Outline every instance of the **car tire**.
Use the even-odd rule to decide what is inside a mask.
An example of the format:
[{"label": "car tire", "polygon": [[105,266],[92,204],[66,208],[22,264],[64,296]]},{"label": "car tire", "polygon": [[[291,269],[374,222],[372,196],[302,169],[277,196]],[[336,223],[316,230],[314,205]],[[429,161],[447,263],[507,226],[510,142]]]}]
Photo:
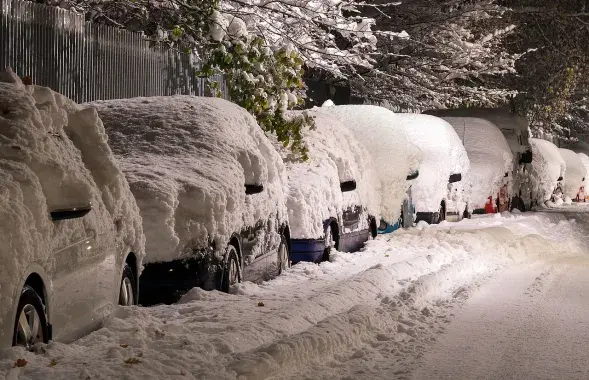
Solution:
[{"label": "car tire", "polygon": [[18,304],[15,323],[13,333],[13,340],[12,345],[25,347],[27,350],[31,350],[37,343],[47,343],[49,330],[44,306],[41,298],[32,287],[25,285],[21,293]]},{"label": "car tire", "polygon": [[222,280],[221,285],[221,290],[228,293],[231,287],[236,284],[241,282],[241,274],[239,264],[239,260],[237,248],[232,244],[227,245],[227,251]]},{"label": "car tire", "polygon": [[369,222],[370,234],[371,238],[374,239],[378,236],[378,228],[377,224],[376,219],[372,217]]},{"label": "car tire", "polygon": [[290,252],[289,248],[288,241],[284,233],[281,233],[281,241],[280,245],[278,249],[278,257],[279,269],[278,274],[281,274],[292,266],[292,262],[290,256]]},{"label": "car tire", "polygon": [[328,225],[325,232],[325,247],[322,259],[322,261],[329,261],[330,257],[331,249],[338,246],[336,234],[331,225]]},{"label": "car tire", "polygon": [[438,223],[440,223],[446,220],[446,212],[444,204],[441,204],[440,207],[438,219]]},{"label": "car tire", "polygon": [[127,263],[123,270],[121,282],[120,286],[119,299],[119,306],[131,306],[137,304],[137,283],[132,269]]}]

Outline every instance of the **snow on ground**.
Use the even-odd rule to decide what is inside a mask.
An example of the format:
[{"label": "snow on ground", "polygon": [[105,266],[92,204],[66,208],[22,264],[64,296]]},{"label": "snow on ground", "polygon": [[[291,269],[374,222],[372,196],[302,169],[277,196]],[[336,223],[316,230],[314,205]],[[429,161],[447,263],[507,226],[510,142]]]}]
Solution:
[{"label": "snow on ground", "polygon": [[583,184],[587,171],[580,157],[574,151],[567,149],[559,148],[559,152],[565,161],[566,167],[564,193],[567,198],[575,199],[578,193],[580,188]]},{"label": "snow on ground", "polygon": [[[10,379],[38,379],[42,378],[63,379],[203,379],[372,378],[379,379],[401,378],[417,368],[418,360],[435,341],[453,315],[455,307],[464,303],[484,281],[497,274],[500,269],[517,265],[526,267],[535,263],[579,254],[586,235],[583,224],[567,220],[558,213],[509,214],[505,213],[462,221],[399,231],[368,242],[365,251],[354,253],[333,253],[330,261],[321,264],[301,263],[274,280],[258,285],[247,283],[239,285],[237,295],[193,289],[176,305],[167,306],[119,308],[105,323],[103,328],[72,344],[53,343],[40,349],[40,354],[27,353],[18,348],[10,349],[0,361],[0,374],[7,374]],[[24,368],[12,368],[19,357],[28,360]]]}]

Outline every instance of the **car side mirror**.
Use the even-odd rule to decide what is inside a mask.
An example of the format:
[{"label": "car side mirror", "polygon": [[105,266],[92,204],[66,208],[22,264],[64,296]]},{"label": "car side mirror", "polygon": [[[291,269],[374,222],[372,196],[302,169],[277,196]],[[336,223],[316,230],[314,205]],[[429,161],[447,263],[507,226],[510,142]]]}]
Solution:
[{"label": "car side mirror", "polygon": [[531,150],[527,150],[527,151],[521,154],[520,155],[519,164],[527,164],[532,163],[532,152]]},{"label": "car side mirror", "polygon": [[508,177],[509,173],[507,172],[505,172],[504,177]]},{"label": "car side mirror", "polygon": [[261,193],[264,189],[263,185],[247,185],[246,183],[245,187],[245,191],[246,195],[250,195],[257,194]]},{"label": "car side mirror", "polygon": [[87,204],[79,207],[68,208],[62,209],[58,209],[50,212],[51,217],[53,221],[57,221],[61,220],[81,218],[90,212],[92,208],[91,204]]},{"label": "car side mirror", "polygon": [[461,181],[462,178],[461,173],[457,173],[450,175],[449,179],[449,183],[453,183]]},{"label": "car side mirror", "polygon": [[347,192],[355,190],[357,186],[356,183],[356,181],[352,180],[351,181],[347,181],[343,182],[340,183],[340,188],[342,192]]},{"label": "car side mirror", "polygon": [[419,172],[420,171],[416,170],[415,171],[409,174],[406,178],[407,181],[413,180],[419,177]]}]

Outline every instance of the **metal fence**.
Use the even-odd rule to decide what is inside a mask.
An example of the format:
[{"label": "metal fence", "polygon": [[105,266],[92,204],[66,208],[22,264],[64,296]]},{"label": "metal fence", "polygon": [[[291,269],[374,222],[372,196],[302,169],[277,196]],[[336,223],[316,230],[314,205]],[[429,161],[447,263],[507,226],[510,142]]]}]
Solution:
[{"label": "metal fence", "polygon": [[[200,64],[194,55],[183,54],[163,47],[153,47],[139,34],[104,25],[87,22],[84,16],[67,10],[20,0],[0,0],[0,68],[10,67],[21,77],[30,76],[35,84],[49,87],[79,103],[102,99],[102,100],[143,96],[160,96],[180,94],[207,96],[206,79],[196,77]],[[228,90],[221,76],[212,78],[219,82],[223,98],[228,98]]]}]

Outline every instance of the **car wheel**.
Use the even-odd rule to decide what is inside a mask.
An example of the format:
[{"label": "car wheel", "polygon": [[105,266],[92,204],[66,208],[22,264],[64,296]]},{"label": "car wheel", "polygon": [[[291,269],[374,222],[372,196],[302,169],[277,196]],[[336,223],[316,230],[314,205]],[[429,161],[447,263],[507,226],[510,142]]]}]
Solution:
[{"label": "car wheel", "polygon": [[120,286],[119,301],[119,305],[124,306],[131,306],[136,304],[137,296],[137,286],[135,277],[132,269],[127,263],[123,270],[122,278]]},{"label": "car wheel", "polygon": [[29,286],[25,286],[21,294],[17,310],[13,336],[13,346],[20,346],[25,347],[29,351],[38,343],[48,343],[48,325],[44,306],[42,300],[33,288]]},{"label": "car wheel", "polygon": [[446,220],[446,212],[444,204],[441,204],[439,212],[438,223],[440,223],[445,220]]},{"label": "car wheel", "polygon": [[234,285],[241,282],[241,275],[239,265],[237,249],[233,244],[228,244],[227,249],[226,260],[222,283],[222,291],[229,292],[230,288]]},{"label": "car wheel", "polygon": [[336,236],[330,224],[326,229],[325,234],[325,248],[322,260],[325,261],[329,261],[331,250],[331,249],[336,247],[337,245],[336,240]]},{"label": "car wheel", "polygon": [[292,263],[288,246],[288,242],[286,236],[283,234],[281,234],[281,241],[280,245],[278,249],[279,269],[279,274],[282,274],[283,272],[291,267]]}]

